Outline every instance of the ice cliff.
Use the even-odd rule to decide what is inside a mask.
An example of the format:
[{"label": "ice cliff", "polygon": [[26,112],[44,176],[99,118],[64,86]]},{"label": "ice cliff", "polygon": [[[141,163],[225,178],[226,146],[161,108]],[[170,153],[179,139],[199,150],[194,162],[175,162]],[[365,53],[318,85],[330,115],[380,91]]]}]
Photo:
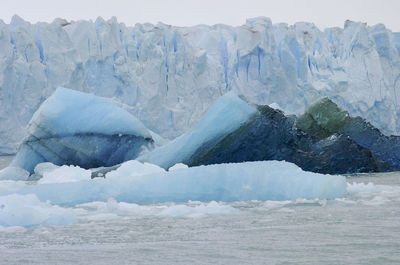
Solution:
[{"label": "ice cliff", "polygon": [[352,115],[364,117],[386,134],[400,133],[400,117],[398,97],[400,70],[400,33],[393,33],[383,25],[367,26],[366,24],[346,21],[344,28],[332,28],[322,31],[310,23],[274,24],[267,18],[250,19],[243,26],[235,27],[224,25],[185,27],[175,27],[163,24],[139,24],[129,28],[114,18],[106,21],[99,17],[95,22],[87,21],[68,22],[58,19],[51,23],[38,23],[33,25],[14,15],[10,24],[0,23],[0,153],[14,153],[26,134],[25,127],[42,102],[59,86],[64,86],[117,100],[149,128],[167,138],[173,138],[185,132],[197,123],[214,100],[229,90],[245,95],[251,102],[266,105],[275,103],[288,113],[301,114],[307,104],[322,96],[327,96]]}]

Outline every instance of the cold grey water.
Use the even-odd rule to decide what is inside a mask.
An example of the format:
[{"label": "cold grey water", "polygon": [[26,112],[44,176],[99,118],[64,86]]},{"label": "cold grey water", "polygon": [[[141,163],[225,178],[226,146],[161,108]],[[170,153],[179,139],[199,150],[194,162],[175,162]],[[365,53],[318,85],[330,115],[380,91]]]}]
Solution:
[{"label": "cold grey water", "polygon": [[[383,174],[365,174],[348,177],[348,193],[347,197],[330,200],[261,201],[222,203],[213,202],[209,203],[191,202],[184,204],[169,203],[144,205],[126,204],[122,205],[112,200],[105,203],[91,203],[71,207],[75,211],[83,212],[78,222],[64,226],[8,227],[0,227],[0,264],[7,264],[400,264],[400,173],[387,173]],[[4,166],[8,164],[11,157],[0,159]]]}]

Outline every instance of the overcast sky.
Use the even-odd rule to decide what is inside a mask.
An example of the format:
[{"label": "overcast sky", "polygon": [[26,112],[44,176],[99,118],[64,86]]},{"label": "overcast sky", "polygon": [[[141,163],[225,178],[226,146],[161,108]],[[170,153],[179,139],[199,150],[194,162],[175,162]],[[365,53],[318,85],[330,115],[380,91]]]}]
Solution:
[{"label": "overcast sky", "polygon": [[50,22],[58,16],[69,20],[90,19],[95,20],[99,15],[106,19],[117,16],[119,22],[123,22],[128,25],[147,22],[156,23],[160,21],[164,23],[179,26],[189,26],[199,24],[214,24],[221,23],[233,25],[243,25],[246,18],[261,16],[271,17],[273,23],[284,22],[291,24],[300,21],[306,21],[315,23],[321,29],[328,27],[338,26],[342,27],[346,19],[365,22],[371,25],[383,23],[391,30],[400,32],[400,0],[195,0],[82,0],[0,0],[0,17],[4,22],[9,23],[12,16],[16,14],[31,22],[45,21]]}]

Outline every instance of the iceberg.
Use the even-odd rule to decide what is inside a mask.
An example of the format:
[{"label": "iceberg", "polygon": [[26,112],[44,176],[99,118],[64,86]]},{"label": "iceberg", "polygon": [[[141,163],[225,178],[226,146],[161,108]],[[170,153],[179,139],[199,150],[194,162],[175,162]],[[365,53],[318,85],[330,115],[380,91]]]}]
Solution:
[{"label": "iceberg", "polygon": [[26,126],[42,102],[50,96],[57,87],[61,86],[117,100],[128,106],[127,110],[144,123],[146,127],[168,139],[173,139],[186,132],[199,122],[214,100],[229,91],[244,95],[254,104],[278,106],[288,114],[302,114],[306,106],[322,96],[326,96],[352,115],[364,118],[386,135],[400,133],[399,91],[400,59],[400,34],[392,31],[381,24],[370,26],[364,23],[348,22],[341,28],[318,29],[314,24],[302,22],[290,25],[284,23],[274,24],[267,18],[248,19],[244,25],[236,27],[225,25],[178,27],[162,24],[139,24],[129,27],[113,18],[107,21],[101,18],[91,21],[69,21],[57,20],[52,23],[41,23],[31,24],[14,15],[9,25],[0,20],[0,154],[15,154],[26,133]]},{"label": "iceberg", "polygon": [[325,138],[316,139],[310,134],[296,127],[296,117],[292,116],[286,116],[281,111],[273,109],[267,106],[258,106],[259,113],[248,123],[225,137],[208,151],[201,156],[197,156],[197,160],[191,165],[211,164],[231,162],[273,160],[283,160],[297,164],[304,170],[322,173],[336,174],[366,172],[376,172],[387,171],[393,168],[376,158],[372,152],[367,147],[363,147],[353,140],[341,134],[335,134]]},{"label": "iceberg", "polygon": [[50,162],[56,165],[76,165],[86,168],[92,168],[104,166],[110,166],[136,158],[141,153],[154,148],[154,141],[151,134],[141,122],[128,112],[107,99],[84,93],[60,87],[40,107],[33,116],[29,124],[28,135],[23,142],[11,166],[23,168],[32,174],[36,165],[43,162]]},{"label": "iceberg", "polygon": [[296,125],[303,130],[315,137],[320,139],[332,136],[338,133],[346,136],[361,146],[369,150],[378,158],[390,166],[393,170],[400,170],[400,136],[387,136],[381,133],[377,128],[361,117],[353,117],[346,111],[340,109],[334,102],[327,98],[322,98],[309,106],[306,111],[297,121]]},{"label": "iceberg", "polygon": [[227,135],[231,133],[250,121],[251,117],[257,113],[257,109],[241,99],[234,92],[229,92],[215,101],[215,102],[197,125],[189,131],[170,142],[156,149],[152,152],[147,153],[137,158],[140,161],[144,161],[155,164],[167,169],[178,163],[183,163],[187,165],[193,165],[197,157],[206,152]]},{"label": "iceberg", "polygon": [[317,138],[306,130],[302,130],[301,123],[294,115],[286,116],[282,111],[273,109],[268,106],[259,106],[248,103],[231,92],[230,92],[220,98],[213,104],[199,124],[186,133],[165,145],[148,152],[137,158],[138,160],[156,164],[166,169],[178,163],[183,163],[189,166],[207,165],[233,162],[273,160],[283,160],[295,163],[303,169],[314,172],[334,174],[365,172],[378,172],[391,170],[393,168],[374,156],[369,147],[364,147],[355,141],[342,134],[332,134]]},{"label": "iceberg", "polygon": [[[106,201],[111,197],[120,202],[137,203],[150,203],[200,201],[221,201],[228,202],[232,201],[267,200],[290,200],[300,198],[311,199],[318,198],[325,199],[343,197],[346,193],[346,182],[344,176],[332,175],[324,175],[316,173],[302,171],[299,167],[291,163],[280,161],[266,161],[224,164],[184,168],[166,171],[155,165],[133,161],[129,161],[122,164],[120,168],[106,174],[104,178],[97,178],[91,179],[84,169],[80,169],[83,174],[78,180],[76,176],[76,170],[66,167],[56,168],[57,174],[64,177],[50,182],[44,181],[28,185],[17,185],[13,188],[0,190],[0,196],[6,196],[14,193],[22,195],[33,194],[41,201],[48,201],[53,204],[62,205],[74,205],[96,201]],[[67,183],[65,179],[75,179]],[[55,171],[48,173],[54,175]]]}]

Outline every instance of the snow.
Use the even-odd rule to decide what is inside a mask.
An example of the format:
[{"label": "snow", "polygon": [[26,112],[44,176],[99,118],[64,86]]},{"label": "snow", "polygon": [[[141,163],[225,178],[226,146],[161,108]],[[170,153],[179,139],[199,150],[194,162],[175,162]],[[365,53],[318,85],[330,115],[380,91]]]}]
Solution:
[{"label": "snow", "polygon": [[2,121],[0,128],[0,153],[15,153],[26,132],[25,127],[44,99],[48,98],[57,87],[63,86],[117,100],[131,107],[129,111],[142,121],[147,127],[166,138],[172,139],[187,131],[197,123],[215,99],[232,90],[239,94],[245,94],[251,103],[268,105],[276,102],[286,113],[302,113],[305,106],[320,96],[328,96],[353,116],[360,115],[387,134],[400,132],[398,81],[400,70],[399,36],[382,25],[368,26],[364,23],[347,22],[344,28],[330,28],[322,31],[310,23],[274,24],[267,18],[248,19],[244,26],[234,27],[225,25],[185,27],[176,27],[163,24],[140,24],[130,27],[113,19],[106,21],[100,18],[95,21],[78,21],[65,25],[65,21],[31,24],[16,16],[9,25],[0,21],[0,83],[1,90],[0,117]]},{"label": "snow", "polygon": [[[290,163],[278,161],[247,162],[243,163],[214,165],[186,168],[182,168],[178,170],[166,171],[155,165],[133,161],[127,161],[119,168],[106,174],[105,178],[98,178],[90,179],[88,171],[72,167],[61,167],[51,172],[35,185],[15,186],[8,190],[0,187],[0,196],[13,193],[24,194],[36,194],[41,201],[49,201],[54,204],[61,205],[73,205],[95,201],[107,201],[111,196],[118,201],[133,203],[178,202],[197,201],[220,201],[275,200],[290,200],[300,198],[312,199],[317,198],[332,198],[345,196],[346,186],[345,178],[341,176],[325,175],[302,171],[299,167]],[[57,179],[52,183],[46,183],[48,179]],[[78,170],[81,170],[82,177],[77,177]],[[64,182],[73,178],[76,182]]]},{"label": "snow", "polygon": [[257,109],[241,99],[233,92],[229,92],[216,100],[198,124],[188,132],[168,143],[154,150],[139,157],[138,160],[145,161],[158,165],[166,169],[178,163],[190,164],[190,160],[197,150],[210,142],[214,142],[219,140],[223,137],[237,129],[241,126],[249,122],[250,118],[257,113]]},{"label": "snow", "polygon": [[[151,134],[139,120],[110,100],[89,94],[60,87],[40,107],[33,116],[28,127],[28,135],[25,139],[11,165],[23,168],[32,173],[36,165],[42,162],[51,162],[58,165],[73,164],[88,168],[92,167],[111,166],[135,158],[141,153],[153,148],[154,146]],[[157,137],[157,141],[162,142],[161,138]]]}]

